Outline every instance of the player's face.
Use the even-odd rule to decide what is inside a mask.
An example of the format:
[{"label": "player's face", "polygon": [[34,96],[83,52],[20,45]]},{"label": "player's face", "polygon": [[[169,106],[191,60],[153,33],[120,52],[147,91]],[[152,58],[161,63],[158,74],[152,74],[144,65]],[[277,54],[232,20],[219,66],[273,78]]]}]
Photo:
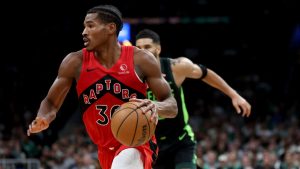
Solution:
[{"label": "player's face", "polygon": [[150,51],[157,59],[160,53],[160,49],[159,47],[160,45],[153,43],[153,40],[149,38],[140,38],[142,39],[138,39],[136,42],[136,46],[141,49],[145,49],[149,51]]},{"label": "player's face", "polygon": [[90,13],[92,14],[87,14],[84,21],[84,29],[82,33],[84,44],[87,50],[95,50],[96,47],[101,45],[107,39],[108,35],[106,32],[107,28],[107,24],[102,23],[100,19],[98,18],[96,13]]}]

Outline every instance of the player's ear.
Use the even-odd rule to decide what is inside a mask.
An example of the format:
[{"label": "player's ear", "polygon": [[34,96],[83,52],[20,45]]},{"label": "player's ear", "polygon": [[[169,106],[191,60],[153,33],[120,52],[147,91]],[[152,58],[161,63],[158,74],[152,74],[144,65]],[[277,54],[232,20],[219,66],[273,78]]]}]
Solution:
[{"label": "player's ear", "polygon": [[117,28],[116,29],[116,24],[114,23],[108,23],[106,26],[110,34],[112,34],[116,32]]},{"label": "player's ear", "polygon": [[157,45],[156,48],[156,52],[159,56],[161,52],[161,45]]}]

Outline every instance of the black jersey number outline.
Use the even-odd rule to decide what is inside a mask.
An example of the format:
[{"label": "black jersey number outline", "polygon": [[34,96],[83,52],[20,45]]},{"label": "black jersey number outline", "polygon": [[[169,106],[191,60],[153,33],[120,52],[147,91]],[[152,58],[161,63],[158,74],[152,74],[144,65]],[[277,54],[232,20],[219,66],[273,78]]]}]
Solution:
[{"label": "black jersey number outline", "polygon": [[108,107],[107,105],[96,105],[96,110],[99,110],[99,113],[98,113],[102,118],[104,120],[99,119],[95,122],[97,122],[97,124],[105,126],[106,125],[110,122],[109,121],[111,118],[113,114],[120,106],[121,105],[115,105],[111,107],[110,111],[109,115],[110,113],[110,117],[109,118],[107,114],[106,114]]}]

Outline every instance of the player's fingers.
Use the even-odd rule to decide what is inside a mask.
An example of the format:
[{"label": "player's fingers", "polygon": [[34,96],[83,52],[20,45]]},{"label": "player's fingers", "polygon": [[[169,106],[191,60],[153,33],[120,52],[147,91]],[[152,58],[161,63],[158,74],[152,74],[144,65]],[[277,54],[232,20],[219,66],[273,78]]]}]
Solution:
[{"label": "player's fingers", "polygon": [[245,110],[245,116],[249,117],[251,113],[251,106],[247,105],[249,106],[246,105]]},{"label": "player's fingers", "polygon": [[35,126],[31,125],[29,127],[29,131],[30,133],[34,133],[35,129]]},{"label": "player's fingers", "polygon": [[158,123],[158,117],[156,116],[152,116],[150,121],[157,125]]},{"label": "player's fingers", "polygon": [[151,100],[145,99],[141,101],[143,102],[139,105],[142,106],[146,106],[148,110],[152,109],[153,108],[153,104]]},{"label": "player's fingers", "polygon": [[242,105],[241,107],[242,109],[241,108],[242,112],[242,116],[244,117],[245,115],[246,117],[247,111],[246,107]]},{"label": "player's fingers", "polygon": [[31,133],[35,133],[37,129],[36,126],[37,125],[32,124],[30,125],[29,126],[29,130],[28,128],[27,133],[28,137]]},{"label": "player's fingers", "polygon": [[143,102],[142,101],[141,99],[134,98],[130,98],[129,101],[139,102]]},{"label": "player's fingers", "polygon": [[27,131],[27,135],[30,136],[30,135],[31,131],[30,133],[31,127],[31,126],[30,124]]},{"label": "player's fingers", "polygon": [[240,114],[242,111],[241,107],[238,105],[234,104],[235,109],[238,114]]},{"label": "player's fingers", "polygon": [[142,111],[143,114],[147,113],[149,111],[153,111],[153,110],[155,106],[154,104],[152,104],[145,106],[141,107]]},{"label": "player's fingers", "polygon": [[155,105],[152,101],[148,100],[143,100],[143,102],[140,106],[142,107],[143,113],[145,113],[151,110],[152,112],[152,109],[155,109]]},{"label": "player's fingers", "polygon": [[43,129],[39,128],[34,128],[30,130],[30,133],[37,133],[41,131]]},{"label": "player's fingers", "polygon": [[32,133],[36,133],[42,130],[40,129],[43,127],[42,124],[36,121],[35,121],[33,122],[32,123],[29,127],[29,132]]},{"label": "player's fingers", "polygon": [[156,112],[154,111],[156,110],[151,109],[151,116],[150,121],[155,123],[156,125],[158,122],[158,116]]},{"label": "player's fingers", "polygon": [[241,106],[241,111],[242,115],[241,113],[242,117],[245,117],[247,113],[247,108],[246,110],[245,106]]},{"label": "player's fingers", "polygon": [[249,117],[250,113],[249,115],[249,111],[248,109],[246,114],[245,112],[245,116],[248,117]]},{"label": "player's fingers", "polygon": [[243,117],[246,116],[247,112],[248,112],[247,109],[247,105],[245,103],[241,103],[239,107],[241,108],[241,114]]},{"label": "player's fingers", "polygon": [[131,99],[130,97],[129,102],[136,102],[137,104],[138,109],[139,108],[143,106],[144,104],[142,99],[132,98]]},{"label": "player's fingers", "polygon": [[[142,107],[150,105],[152,103],[151,100],[147,99],[142,99],[133,98],[129,99],[129,101],[133,101],[138,103],[137,107],[138,105],[138,107]],[[148,109],[145,109],[144,113],[148,111],[150,109],[146,108]]]},{"label": "player's fingers", "polygon": [[29,137],[31,133],[37,133],[47,128],[48,128],[49,124],[48,123],[45,119],[38,117],[29,125],[28,131],[27,129],[27,134]]}]

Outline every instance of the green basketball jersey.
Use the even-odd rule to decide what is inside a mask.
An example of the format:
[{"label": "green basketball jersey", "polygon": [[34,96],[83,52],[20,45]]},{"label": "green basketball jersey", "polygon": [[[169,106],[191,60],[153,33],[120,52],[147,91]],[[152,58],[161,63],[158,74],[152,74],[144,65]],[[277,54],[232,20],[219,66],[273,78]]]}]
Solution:
[{"label": "green basketball jersey", "polygon": [[[171,68],[171,63],[169,58],[160,58],[161,64],[161,70],[165,77],[164,77],[169,84],[171,88],[173,96],[174,96],[177,102],[178,108],[178,115],[174,118],[159,118],[159,120],[156,129],[156,137],[158,141],[163,140],[171,140],[178,139],[180,140],[187,135],[189,135],[193,140],[194,138],[194,134],[189,124],[188,123],[189,116],[185,103],[183,88],[181,87],[178,88],[174,80],[174,79]],[[152,92],[148,90],[147,95],[148,99],[152,100],[156,100],[155,97]]]}]

